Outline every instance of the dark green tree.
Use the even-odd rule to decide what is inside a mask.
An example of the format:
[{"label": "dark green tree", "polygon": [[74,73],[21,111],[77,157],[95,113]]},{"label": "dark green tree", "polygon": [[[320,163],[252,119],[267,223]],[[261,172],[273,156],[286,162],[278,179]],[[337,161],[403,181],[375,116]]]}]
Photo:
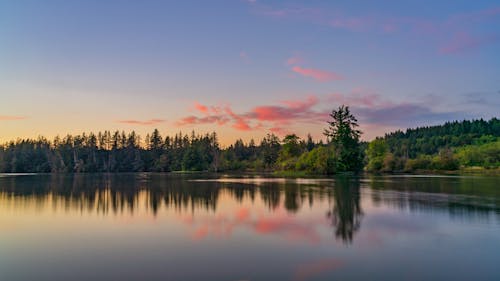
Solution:
[{"label": "dark green tree", "polygon": [[343,172],[344,171],[357,171],[361,170],[363,166],[362,155],[360,147],[360,139],[361,131],[357,130],[358,125],[357,120],[351,113],[348,106],[342,105],[336,110],[332,110],[330,115],[331,119],[328,123],[328,128],[324,130],[324,134],[329,139],[330,144],[334,146],[337,160],[337,171]]}]

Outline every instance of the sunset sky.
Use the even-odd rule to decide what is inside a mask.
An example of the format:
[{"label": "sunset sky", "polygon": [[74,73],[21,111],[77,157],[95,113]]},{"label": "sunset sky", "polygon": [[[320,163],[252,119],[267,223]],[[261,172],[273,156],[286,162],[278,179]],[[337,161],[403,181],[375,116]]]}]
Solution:
[{"label": "sunset sky", "polygon": [[358,118],[365,141],[393,130],[422,125],[440,124],[446,121],[500,116],[500,2],[496,1],[427,1],[276,1],[254,0],[173,1],[35,0],[1,0],[0,5],[0,142],[22,137],[52,136],[104,130],[134,130],[143,135],[158,127],[163,135],[195,131],[202,133],[216,131],[222,143],[227,144],[238,138],[258,140],[271,131],[280,136],[293,131],[303,138],[308,133],[321,139],[328,112],[342,104],[349,105]]}]

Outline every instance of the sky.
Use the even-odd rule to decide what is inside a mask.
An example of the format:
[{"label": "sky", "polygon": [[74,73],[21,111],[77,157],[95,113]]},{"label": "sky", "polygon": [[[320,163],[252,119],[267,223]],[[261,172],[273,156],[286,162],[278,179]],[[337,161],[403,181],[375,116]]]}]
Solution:
[{"label": "sky", "polygon": [[394,130],[466,119],[499,117],[500,103],[500,2],[496,1],[427,0],[409,1],[275,1],[255,0],[171,1],[83,0],[2,0],[0,4],[0,142],[20,138],[74,134],[111,130],[136,131],[143,136],[157,127],[164,136],[181,132],[217,132],[221,143],[226,145],[240,138],[246,141],[259,140],[270,132],[281,137],[292,132],[304,138],[309,132],[316,139],[321,138],[330,111],[343,104],[348,105],[358,119],[365,141]]}]

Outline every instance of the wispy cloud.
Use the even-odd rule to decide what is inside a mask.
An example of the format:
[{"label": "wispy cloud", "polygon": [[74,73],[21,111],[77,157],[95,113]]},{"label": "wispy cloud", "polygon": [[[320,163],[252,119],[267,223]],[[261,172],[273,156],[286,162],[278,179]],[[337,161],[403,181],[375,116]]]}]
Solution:
[{"label": "wispy cloud", "polygon": [[464,99],[463,103],[468,104],[474,104],[482,106],[500,106],[500,91],[475,91],[477,92],[472,92],[464,94]]},{"label": "wispy cloud", "polygon": [[209,108],[208,107],[201,104],[197,102],[195,102],[194,107],[194,108],[200,112],[205,113],[205,114],[208,113]]},{"label": "wispy cloud", "polygon": [[155,125],[160,124],[166,122],[166,120],[162,119],[151,119],[149,120],[142,121],[140,120],[118,120],[117,123],[132,125]]},{"label": "wispy cloud", "polygon": [[373,27],[373,23],[370,19],[361,17],[355,18],[350,18],[339,17],[332,19],[329,23],[330,26],[335,28],[346,29],[352,31],[360,31],[368,29],[372,27]]},{"label": "wispy cloud", "polygon": [[381,132],[380,128],[403,128],[421,125],[427,123],[437,123],[471,117],[466,112],[454,110],[444,111],[433,109],[434,101],[427,100],[398,102],[385,99],[374,91],[359,86],[346,93],[336,92],[320,96],[310,95],[301,99],[280,101],[274,104],[259,105],[242,112],[235,112],[229,105],[217,106],[201,105],[203,116],[187,116],[176,121],[176,126],[190,126],[208,124],[214,124],[220,126],[228,126],[239,131],[268,131],[280,135],[285,135],[293,131],[297,124],[321,125],[329,119],[329,114],[332,109],[342,104],[350,106],[352,111],[358,118],[362,127],[372,131]]},{"label": "wispy cloud", "polygon": [[303,76],[312,78],[317,81],[321,82],[325,82],[343,80],[344,78],[340,75],[334,72],[328,71],[312,68],[304,68],[300,66],[294,66],[293,68],[292,66],[292,71],[299,74]]},{"label": "wispy cloud", "polygon": [[456,120],[466,118],[468,114],[462,111],[456,111],[442,112],[436,111],[425,105],[408,103],[400,103],[379,108],[359,107],[353,107],[353,112],[358,115],[361,123],[372,125],[385,126],[411,127],[426,124],[440,123],[444,121]]},{"label": "wispy cloud", "polygon": [[298,55],[294,55],[286,60],[286,64],[289,65],[299,65],[303,63],[304,61],[303,57]]},{"label": "wispy cloud", "polygon": [[332,93],[327,95],[326,100],[333,103],[338,104],[344,104],[353,106],[364,107],[374,107],[381,108],[390,106],[394,103],[383,99],[382,96],[376,93],[372,90],[361,87],[358,87],[351,90],[348,94],[344,94],[337,92]]},{"label": "wispy cloud", "polygon": [[357,87],[347,94],[337,93],[328,94],[326,100],[339,104],[345,104],[350,106],[353,112],[358,118],[361,124],[373,128],[376,126],[387,126],[408,127],[430,123],[440,122],[452,120],[462,119],[468,116],[467,112],[459,111],[436,111],[431,106],[437,102],[434,100],[411,101],[397,102],[386,99],[372,90],[360,87]]},{"label": "wispy cloud", "polygon": [[226,116],[220,115],[213,115],[204,117],[188,116],[180,119],[175,122],[175,125],[180,126],[200,125],[205,124],[214,124],[223,125],[230,121]]},{"label": "wispy cloud", "polygon": [[308,77],[320,82],[325,82],[343,80],[344,77],[337,73],[330,71],[322,70],[320,69],[303,67],[304,59],[301,55],[296,54],[285,61],[286,65],[290,66],[292,72],[299,74],[303,76]]},{"label": "wispy cloud", "polygon": [[440,53],[445,54],[455,54],[473,50],[481,47],[495,42],[500,41],[500,34],[495,34],[479,36],[473,36],[466,32],[458,32],[447,42],[440,49]]},{"label": "wispy cloud", "polygon": [[327,112],[316,111],[312,108],[318,104],[318,98],[315,96],[309,96],[301,100],[286,100],[274,105],[262,105],[253,107],[249,111],[241,113],[236,113],[229,105],[217,106],[207,106],[195,103],[204,110],[201,111],[205,116],[201,117],[193,116],[193,115],[181,118],[174,123],[178,126],[189,126],[206,124],[229,125],[233,128],[240,131],[263,130],[268,130],[278,133],[283,133],[288,132],[286,127],[293,123],[299,122],[306,123],[320,123],[327,119]]},{"label": "wispy cloud", "polygon": [[[375,14],[366,15],[360,14],[350,14],[343,11],[332,9],[320,9],[311,7],[283,4],[279,7],[256,3],[250,6],[253,13],[260,15],[279,19],[304,22],[309,24],[325,26],[335,29],[356,32],[394,33],[411,34],[425,40],[428,46],[435,49],[441,54],[452,54],[479,49],[485,46],[500,42],[500,32],[496,31],[489,34],[484,33],[485,28],[494,24],[498,25],[500,21],[500,6],[480,10],[454,14],[437,18],[394,16],[389,17]],[[450,39],[449,34],[454,34]]]}]

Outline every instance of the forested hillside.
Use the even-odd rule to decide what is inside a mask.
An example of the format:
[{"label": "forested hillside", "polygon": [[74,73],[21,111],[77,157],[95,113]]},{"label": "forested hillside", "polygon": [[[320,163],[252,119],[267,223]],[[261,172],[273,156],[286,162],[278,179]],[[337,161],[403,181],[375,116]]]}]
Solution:
[{"label": "forested hillside", "polygon": [[371,171],[411,171],[421,169],[448,170],[454,170],[461,167],[478,166],[487,168],[500,166],[500,119],[494,118],[488,121],[482,119],[470,121],[470,120],[450,122],[437,126],[423,127],[390,133],[369,143],[367,154],[367,169]]}]

